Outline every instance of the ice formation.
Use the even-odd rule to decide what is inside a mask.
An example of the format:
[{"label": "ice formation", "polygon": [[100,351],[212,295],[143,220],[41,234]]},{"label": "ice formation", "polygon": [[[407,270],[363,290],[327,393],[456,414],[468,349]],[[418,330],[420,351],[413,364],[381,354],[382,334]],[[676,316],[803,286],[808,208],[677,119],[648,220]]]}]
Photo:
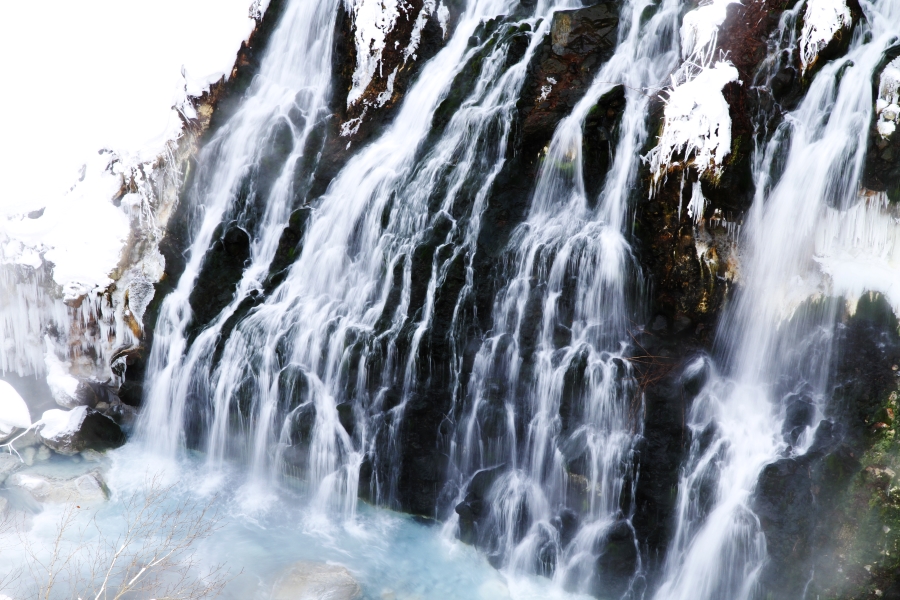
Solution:
[{"label": "ice formation", "polygon": [[680,32],[681,36],[681,50],[683,59],[704,66],[709,65],[712,61],[717,42],[719,29],[726,19],[727,8],[730,4],[739,3],[739,0],[713,0],[687,13],[684,17]]},{"label": "ice formation", "polygon": [[880,76],[878,98],[876,102],[876,112],[878,116],[876,127],[879,134],[884,138],[890,137],[896,129],[896,125],[900,117],[900,58],[896,58],[885,67]]},{"label": "ice formation", "polygon": [[815,62],[819,54],[831,41],[839,31],[852,25],[852,16],[845,0],[808,0],[803,19],[803,25],[799,45],[801,63],[804,71],[811,67]]},{"label": "ice formation", "polygon": [[359,100],[371,82],[376,72],[381,67],[381,57],[386,45],[387,37],[394,27],[400,15],[400,8],[398,0],[357,0],[353,7],[355,29],[356,67],[352,77],[352,87],[347,98],[347,107],[351,106]]},{"label": "ice formation", "polygon": [[738,82],[738,71],[730,62],[720,61],[702,70],[693,78],[679,85],[673,77],[673,86],[669,94],[664,111],[663,128],[657,145],[646,157],[654,174],[654,183],[658,184],[672,165],[676,155],[683,155],[685,163],[695,167],[699,175],[709,172],[719,174],[725,158],[730,153],[731,141],[731,122],[728,105],[721,91],[727,83]]},{"label": "ice formation", "polygon": [[846,297],[852,306],[865,292],[880,292],[888,299],[896,314],[900,315],[900,219],[883,194],[877,194],[871,198],[863,199],[850,209],[843,211],[828,208],[820,221],[815,240],[815,259],[827,280],[828,288],[821,291],[830,295]]}]

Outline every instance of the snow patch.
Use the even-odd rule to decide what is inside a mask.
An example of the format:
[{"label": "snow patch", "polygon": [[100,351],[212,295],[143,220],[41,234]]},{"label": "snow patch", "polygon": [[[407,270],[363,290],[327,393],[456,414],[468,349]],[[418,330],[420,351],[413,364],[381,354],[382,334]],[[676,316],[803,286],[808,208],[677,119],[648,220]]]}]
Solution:
[{"label": "snow patch", "polygon": [[42,214],[37,219],[21,215],[0,222],[0,236],[6,240],[3,256],[4,262],[12,262],[38,268],[41,257],[52,264],[53,280],[62,287],[66,298],[75,298],[96,287],[105,288],[112,282],[111,274],[118,265],[123,247],[130,234],[130,223],[127,215],[111,201],[122,186],[122,176],[112,171],[109,153],[93,155],[84,168],[84,175],[67,194],[52,199],[45,204]]},{"label": "snow patch", "polygon": [[35,424],[40,426],[38,431],[41,437],[45,439],[52,440],[65,436],[74,434],[78,432],[87,414],[87,406],[80,406],[71,410],[53,409],[44,412],[39,422]]},{"label": "snow patch", "polygon": [[541,94],[538,100],[540,103],[546,100],[552,90],[552,86],[557,83],[556,79],[551,77],[547,77],[548,84],[541,87]]},{"label": "snow patch", "polygon": [[850,10],[845,0],[808,0],[804,17],[804,22],[800,38],[800,56],[803,72],[814,64],[819,54],[831,41],[839,31],[852,25],[852,18]]},{"label": "snow patch", "polygon": [[731,142],[731,122],[728,105],[722,93],[723,86],[732,82],[739,82],[737,69],[729,62],[719,61],[712,67],[703,69],[692,79],[679,85],[673,76],[673,87],[669,93],[664,112],[663,128],[658,144],[645,158],[650,164],[653,175],[654,184],[658,184],[672,165],[675,154],[683,153],[686,163],[692,164],[701,176],[708,171],[719,175],[725,158],[730,152]]},{"label": "snow patch", "polygon": [[708,66],[712,61],[717,42],[717,38],[719,29],[726,19],[727,7],[731,4],[740,4],[739,0],[713,0],[687,13],[684,17],[680,32],[683,60],[693,62],[700,66]]},{"label": "snow patch", "polygon": [[435,0],[425,0],[414,24],[411,34],[409,46],[404,50],[404,64],[411,58],[416,61],[416,52],[421,39],[421,34],[425,26],[430,15],[434,13],[436,9]]},{"label": "snow patch", "polygon": [[363,94],[381,65],[381,59],[388,35],[393,29],[399,17],[399,0],[356,0],[353,7],[355,30],[355,41],[357,57],[355,70],[352,76],[352,86],[347,99],[347,107],[352,106]]},{"label": "snow patch", "polygon": [[8,382],[0,380],[0,435],[7,435],[17,428],[28,429],[31,425],[31,416],[27,405],[24,400],[18,393]]}]

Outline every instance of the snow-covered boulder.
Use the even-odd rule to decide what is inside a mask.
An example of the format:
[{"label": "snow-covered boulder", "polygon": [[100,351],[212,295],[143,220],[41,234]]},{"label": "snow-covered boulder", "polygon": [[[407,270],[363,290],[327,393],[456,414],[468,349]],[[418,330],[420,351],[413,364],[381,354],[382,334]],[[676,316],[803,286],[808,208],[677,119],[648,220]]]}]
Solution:
[{"label": "snow-covered boulder", "polygon": [[9,437],[15,429],[27,429],[32,425],[30,413],[27,405],[23,399],[9,383],[4,381],[0,381],[0,440]]},{"label": "snow-covered boulder", "polygon": [[102,414],[85,406],[81,406],[68,411],[57,409],[45,411],[38,426],[38,432],[42,442],[48,447],[61,454],[72,455],[87,449],[104,450],[118,447],[124,444],[126,440],[124,433],[116,422]]},{"label": "snow-covered boulder", "polygon": [[109,495],[108,489],[99,472],[90,472],[71,479],[58,479],[32,473],[16,473],[8,479],[8,484],[29,493],[36,501],[44,503],[65,503],[69,502],[88,503],[105,501]]}]

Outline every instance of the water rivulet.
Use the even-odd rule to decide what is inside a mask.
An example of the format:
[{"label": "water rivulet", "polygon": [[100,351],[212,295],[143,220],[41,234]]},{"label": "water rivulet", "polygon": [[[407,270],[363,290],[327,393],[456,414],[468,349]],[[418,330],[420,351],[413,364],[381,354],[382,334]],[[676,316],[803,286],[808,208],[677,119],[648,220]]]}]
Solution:
[{"label": "water rivulet", "polygon": [[[477,546],[504,575],[545,574],[558,587],[599,597],[738,599],[769,593],[802,594],[806,581],[785,584],[773,570],[775,536],[767,537],[758,484],[772,466],[825,451],[838,428],[829,420],[835,331],[843,305],[821,292],[848,293],[839,286],[827,291],[819,258],[827,224],[858,201],[874,105],[872,83],[897,39],[898,0],[865,3],[844,56],[803,73],[795,85],[806,92],[790,112],[754,107],[758,148],[751,158],[755,198],[741,229],[740,287],[727,306],[709,352],[670,369],[695,388],[684,421],[666,434],[686,438],[676,487],[655,501],[673,531],[661,548],[650,547],[634,523],[645,441],[645,385],[636,368],[655,290],[641,262],[646,257],[633,228],[651,178],[641,157],[657,142],[661,86],[681,85],[714,66],[715,34],[682,55],[684,6],[679,0],[606,2],[487,0],[421,3],[419,19],[439,21],[443,44],[429,60],[415,63],[416,28],[402,64],[413,73],[394,111],[365,143],[355,144],[353,123],[334,126],[334,103],[373,102],[353,114],[376,113],[392,94],[393,74],[378,100],[334,85],[339,14],[364,15],[360,3],[286,1],[259,68],[235,112],[207,140],[182,201],[188,235],[183,274],[160,306],[148,363],[139,438],[168,457],[198,448],[212,473],[245,464],[245,489],[263,490],[286,483],[301,488],[311,510],[337,520],[355,520],[359,499],[441,520],[445,534]],[[776,88],[782,57],[796,57],[796,15],[801,3],[782,20],[754,86]],[[698,225],[709,217],[700,183],[681,178],[682,191],[696,189],[687,212]],[[320,195],[322,164],[339,145],[345,162]],[[377,40],[357,36],[356,65],[364,65]],[[387,30],[380,52],[400,51]],[[357,33],[375,25],[356,21]]]}]

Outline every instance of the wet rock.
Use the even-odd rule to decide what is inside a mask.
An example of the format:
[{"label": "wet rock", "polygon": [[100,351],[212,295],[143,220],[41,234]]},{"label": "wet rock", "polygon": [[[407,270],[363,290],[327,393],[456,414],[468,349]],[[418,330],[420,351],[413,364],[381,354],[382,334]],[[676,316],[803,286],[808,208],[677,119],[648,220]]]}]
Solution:
[{"label": "wet rock", "polygon": [[634,362],[639,377],[643,380],[644,420],[643,435],[637,440],[635,460],[639,474],[635,491],[633,525],[645,556],[645,567],[650,577],[662,567],[668,543],[674,533],[674,519],[679,480],[679,470],[691,442],[690,430],[685,425],[692,401],[702,389],[708,374],[704,364],[697,366],[697,349],[686,342],[646,335],[638,339],[648,357],[639,356]]},{"label": "wet rock", "polygon": [[109,496],[109,492],[103,479],[99,472],[90,472],[71,479],[59,479],[31,473],[17,473],[8,478],[8,485],[18,488],[29,493],[36,501],[44,503],[92,503],[106,501]]},{"label": "wet rock", "polygon": [[459,538],[462,542],[476,546],[487,531],[485,520],[490,512],[487,498],[489,490],[498,476],[502,474],[503,466],[481,470],[476,473],[470,482],[464,501],[458,504],[454,509],[459,518]]},{"label": "wet rock", "polygon": [[341,566],[322,563],[304,561],[296,563],[286,570],[279,578],[274,587],[272,595],[272,600],[353,600],[360,597],[362,592],[360,587],[347,568]]},{"label": "wet rock", "polygon": [[79,407],[69,411],[53,410],[45,412],[38,433],[44,445],[61,454],[73,455],[88,449],[101,451],[121,447],[127,441],[124,434],[116,422],[95,410],[85,407]]},{"label": "wet rock", "polygon": [[626,592],[639,564],[639,555],[634,533],[627,521],[621,520],[613,525],[607,533],[603,541],[601,550],[595,564],[596,580],[593,591],[596,596],[603,598],[620,598]]},{"label": "wet rock", "polygon": [[190,296],[190,304],[194,315],[191,327],[192,339],[208,325],[233,298],[245,265],[250,256],[250,238],[248,233],[233,223],[227,223],[219,226],[214,236],[214,241],[207,252],[199,275]]},{"label": "wet rock", "polygon": [[548,37],[537,51],[529,67],[529,74],[524,84],[519,109],[524,117],[522,128],[525,136],[552,132],[558,122],[567,115],[592,83],[594,75],[611,56],[615,47],[618,28],[618,6],[612,2],[602,2],[593,6],[581,9],[554,12]]},{"label": "wet rock", "polygon": [[[611,2],[602,2],[586,8],[555,12],[551,29],[533,55],[524,81],[506,154],[508,158],[493,184],[478,241],[478,248],[473,267],[479,273],[494,272],[511,233],[526,215],[543,154],[558,124],[584,95],[599,70],[614,52],[618,25],[618,4]],[[592,192],[597,190],[605,178],[616,131],[624,105],[622,88],[614,88],[607,96],[601,99],[586,120],[584,146],[586,184]],[[492,304],[495,292],[493,277],[480,277],[475,280],[476,305],[481,327],[489,330]]]}]

